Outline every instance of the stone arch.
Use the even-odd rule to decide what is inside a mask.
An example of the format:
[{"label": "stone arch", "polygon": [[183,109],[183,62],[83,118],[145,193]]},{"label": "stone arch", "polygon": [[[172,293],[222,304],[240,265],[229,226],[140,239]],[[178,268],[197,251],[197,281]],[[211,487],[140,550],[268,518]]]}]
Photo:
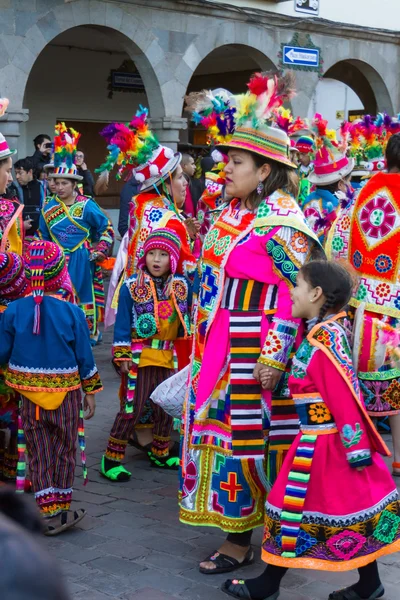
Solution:
[{"label": "stone arch", "polygon": [[27,82],[32,68],[37,58],[47,44],[60,34],[78,26],[94,26],[106,28],[110,36],[114,36],[120,45],[135,63],[141,76],[148,95],[150,114],[155,117],[164,117],[165,110],[160,83],[152,65],[155,60],[162,61],[165,54],[151,30],[141,19],[117,6],[99,1],[92,1],[89,6],[86,0],[80,0],[77,2],[56,6],[39,19],[26,33],[15,50],[12,61],[3,71],[5,81],[9,83],[9,88],[1,92],[11,98],[14,97],[22,104]]},{"label": "stone arch", "polygon": [[394,110],[394,104],[387,84],[380,73],[388,71],[388,64],[381,65],[379,70],[372,64],[356,58],[342,58],[338,57],[330,64],[325,66],[325,70],[324,77],[338,80],[347,85],[357,94],[364,106],[367,113],[373,114],[384,111],[393,114]]}]

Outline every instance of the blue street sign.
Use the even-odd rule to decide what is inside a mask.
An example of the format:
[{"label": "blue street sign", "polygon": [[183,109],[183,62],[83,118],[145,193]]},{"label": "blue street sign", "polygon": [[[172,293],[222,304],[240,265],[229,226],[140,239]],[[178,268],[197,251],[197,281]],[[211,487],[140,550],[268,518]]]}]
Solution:
[{"label": "blue street sign", "polygon": [[288,65],[292,65],[313,67],[318,68],[319,66],[319,50],[317,49],[289,46],[283,46],[283,56],[282,60],[283,64]]}]

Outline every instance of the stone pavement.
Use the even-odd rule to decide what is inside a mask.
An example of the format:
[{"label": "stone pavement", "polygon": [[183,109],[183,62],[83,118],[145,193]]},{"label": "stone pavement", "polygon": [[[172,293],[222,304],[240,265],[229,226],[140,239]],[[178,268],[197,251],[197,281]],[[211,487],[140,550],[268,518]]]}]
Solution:
[{"label": "stone pavement", "polygon": [[[151,468],[146,458],[132,448],[128,448],[126,466],[134,475],[127,483],[111,483],[99,475],[99,463],[118,404],[117,395],[118,379],[109,362],[111,335],[106,332],[103,343],[95,351],[97,362],[106,390],[97,396],[97,410],[94,419],[88,422],[86,430],[89,484],[83,489],[80,466],[78,466],[74,497],[76,507],[84,507],[88,514],[77,527],[56,538],[44,538],[44,542],[53,556],[57,557],[68,580],[70,592],[74,600],[222,600],[228,598],[217,589],[228,576],[207,576],[199,574],[198,563],[219,546],[224,536],[217,529],[184,526],[178,522],[177,489],[177,474]],[[279,600],[325,600],[331,591],[355,581],[356,573],[335,574],[302,570],[287,573]],[[380,560],[380,573],[386,589],[385,600],[397,600],[400,596],[400,555],[391,555]],[[255,533],[253,542],[257,558],[257,563],[236,573],[241,577],[257,576],[263,568],[260,558],[261,529]]]}]

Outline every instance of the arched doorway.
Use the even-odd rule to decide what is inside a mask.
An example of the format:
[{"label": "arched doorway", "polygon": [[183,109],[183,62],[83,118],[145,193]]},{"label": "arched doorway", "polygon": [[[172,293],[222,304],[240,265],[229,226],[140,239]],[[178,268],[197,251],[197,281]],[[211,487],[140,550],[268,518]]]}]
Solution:
[{"label": "arched doorway", "polygon": [[[274,63],[259,50],[242,44],[228,44],[219,47],[210,52],[199,64],[193,74],[187,89],[187,93],[206,89],[225,88],[235,94],[245,92],[247,83],[254,72],[276,70]],[[205,135],[189,123],[188,129],[182,133],[181,142],[183,147],[187,144],[195,147],[203,147],[205,143]]]},{"label": "arched doorway", "polygon": [[[81,132],[80,148],[85,152],[85,157],[88,168],[92,171],[103,162],[106,152],[106,143],[98,133],[108,123],[114,121],[129,121],[140,104],[148,107],[148,99],[144,81],[141,76],[140,69],[131,57],[139,54],[130,39],[111,28],[94,25],[82,25],[67,30],[57,36],[47,44],[37,58],[32,68],[26,85],[23,104],[24,108],[29,110],[29,120],[25,125],[26,154],[31,154],[33,150],[32,139],[41,132],[53,136],[55,122],[62,120]],[[115,182],[111,177],[109,191],[98,200],[104,208],[117,208],[119,204],[119,192],[123,182]]]},{"label": "arched doorway", "polygon": [[393,107],[387,87],[380,74],[370,65],[358,59],[347,59],[336,62],[327,69],[322,80],[318,83],[312,99],[308,117],[317,112],[322,112],[324,117],[327,118],[331,127],[337,128],[341,121],[356,118],[361,115],[366,114],[374,115],[378,112],[387,112],[393,115]]}]

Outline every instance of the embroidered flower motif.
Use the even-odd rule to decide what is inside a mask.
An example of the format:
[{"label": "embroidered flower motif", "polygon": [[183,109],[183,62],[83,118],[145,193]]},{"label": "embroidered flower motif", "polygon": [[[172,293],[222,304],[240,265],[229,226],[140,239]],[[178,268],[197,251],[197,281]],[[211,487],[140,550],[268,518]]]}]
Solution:
[{"label": "embroidered flower motif", "polygon": [[277,204],[280,208],[287,209],[293,209],[295,206],[295,202],[288,196],[283,196],[279,198],[278,197]]},{"label": "embroidered flower motif", "polygon": [[150,233],[150,231],[146,228],[144,228],[140,230],[139,235],[139,240],[143,242],[146,240]]},{"label": "embroidered flower motif", "polygon": [[262,202],[258,208],[257,213],[257,218],[261,218],[265,217],[269,215],[271,211],[271,208],[264,202]]},{"label": "embroidered flower motif", "polygon": [[321,424],[325,422],[329,422],[331,419],[331,415],[328,409],[325,404],[321,403],[310,404],[308,413],[311,421],[315,423]]},{"label": "embroidered flower motif", "polygon": [[356,423],[355,431],[350,424],[345,424],[342,429],[341,436],[342,442],[345,448],[349,448],[352,446],[357,445],[360,441],[363,434],[363,430],[361,428],[359,423]]},{"label": "embroidered flower motif", "polygon": [[366,542],[366,538],[357,532],[346,530],[333,536],[327,541],[327,545],[334,555],[343,560],[348,560],[357,554]]},{"label": "embroidered flower motif", "polygon": [[140,303],[148,302],[152,298],[151,288],[147,285],[138,285],[134,282],[130,287],[131,295],[134,301]]},{"label": "embroidered flower motif", "polygon": [[400,523],[400,517],[394,514],[387,510],[384,510],[381,515],[376,529],[373,534],[376,539],[386,544],[392,543],[396,537]]},{"label": "embroidered flower motif", "polygon": [[178,301],[184,302],[187,298],[187,291],[185,286],[182,281],[174,280],[173,285],[173,291]]},{"label": "embroidered flower motif", "polygon": [[325,330],[320,330],[317,334],[317,340],[325,345],[325,346],[330,347],[331,347],[332,343],[330,337],[329,332]]},{"label": "embroidered flower motif", "polygon": [[366,286],[364,284],[360,284],[357,291],[356,298],[359,300],[364,300],[367,296],[368,291],[367,290]]},{"label": "embroidered flower motif", "polygon": [[142,314],[137,320],[136,327],[137,333],[139,338],[145,338],[152,337],[157,331],[157,327],[155,319],[152,314]]},{"label": "embroidered flower motif", "polygon": [[14,210],[14,206],[12,202],[8,200],[4,199],[0,199],[0,218],[5,218],[9,217],[13,214]]},{"label": "embroidered flower motif", "polygon": [[376,295],[381,298],[384,298],[390,295],[390,286],[386,283],[380,283],[377,287],[375,291]]},{"label": "embroidered flower motif", "polygon": [[214,251],[217,257],[221,255],[225,252],[229,245],[231,240],[231,236],[230,235],[226,235],[218,240],[215,245]]},{"label": "embroidered flower motif", "polygon": [[83,209],[81,205],[80,207],[79,205],[75,207],[74,208],[72,212],[71,210],[71,214],[75,217],[82,217],[83,213]]},{"label": "embroidered flower motif", "polygon": [[301,232],[297,231],[292,235],[291,239],[290,244],[294,251],[300,253],[306,253],[308,250],[308,241],[306,235]]},{"label": "embroidered flower motif", "polygon": [[313,537],[309,534],[301,529],[300,529],[296,544],[295,552],[296,556],[300,556],[312,548],[316,544],[318,543],[316,538]]},{"label": "embroidered flower motif", "polygon": [[332,241],[332,248],[337,252],[341,251],[342,250],[344,246],[344,242],[342,238],[339,236],[335,236]]},{"label": "embroidered flower motif", "polygon": [[361,227],[364,233],[370,238],[377,240],[384,238],[391,232],[395,224],[397,211],[390,200],[384,196],[379,196],[379,195],[372,198],[362,209],[359,219]]},{"label": "embroidered flower motif", "polygon": [[72,225],[67,226],[65,230],[67,234],[68,234],[72,235],[77,233],[78,231],[78,230],[75,226],[71,224]]},{"label": "embroidered flower motif", "polygon": [[398,309],[400,310],[400,295],[398,296],[394,299],[394,306]]},{"label": "embroidered flower motif", "polygon": [[169,301],[160,301],[158,305],[158,314],[160,319],[165,320],[169,319],[172,315],[173,311],[172,307]]},{"label": "embroidered flower motif", "polygon": [[265,342],[262,352],[262,355],[270,355],[275,354],[281,350],[282,350],[282,344],[279,338],[276,334],[272,333],[271,332]]},{"label": "embroidered flower motif", "polygon": [[393,265],[392,261],[390,257],[382,254],[377,257],[375,261],[375,267],[377,271],[381,273],[385,273],[391,270]]},{"label": "embroidered flower motif", "polygon": [[363,258],[360,252],[358,250],[354,252],[353,257],[353,264],[356,268],[360,268],[362,264],[363,260]]},{"label": "embroidered flower motif", "polygon": [[206,250],[210,250],[214,245],[218,237],[218,230],[214,229],[211,229],[207,234],[204,240],[204,247]]},{"label": "embroidered flower motif", "polygon": [[150,222],[154,223],[155,222],[159,221],[162,217],[162,211],[159,209],[152,209],[150,213],[148,219],[149,217]]},{"label": "embroidered flower motif", "polygon": [[396,379],[391,382],[389,386],[382,395],[382,397],[392,408],[396,410],[400,409],[400,384]]},{"label": "embroidered flower motif", "polygon": [[343,231],[345,231],[349,229],[351,223],[350,218],[346,215],[341,219],[340,224]]}]

